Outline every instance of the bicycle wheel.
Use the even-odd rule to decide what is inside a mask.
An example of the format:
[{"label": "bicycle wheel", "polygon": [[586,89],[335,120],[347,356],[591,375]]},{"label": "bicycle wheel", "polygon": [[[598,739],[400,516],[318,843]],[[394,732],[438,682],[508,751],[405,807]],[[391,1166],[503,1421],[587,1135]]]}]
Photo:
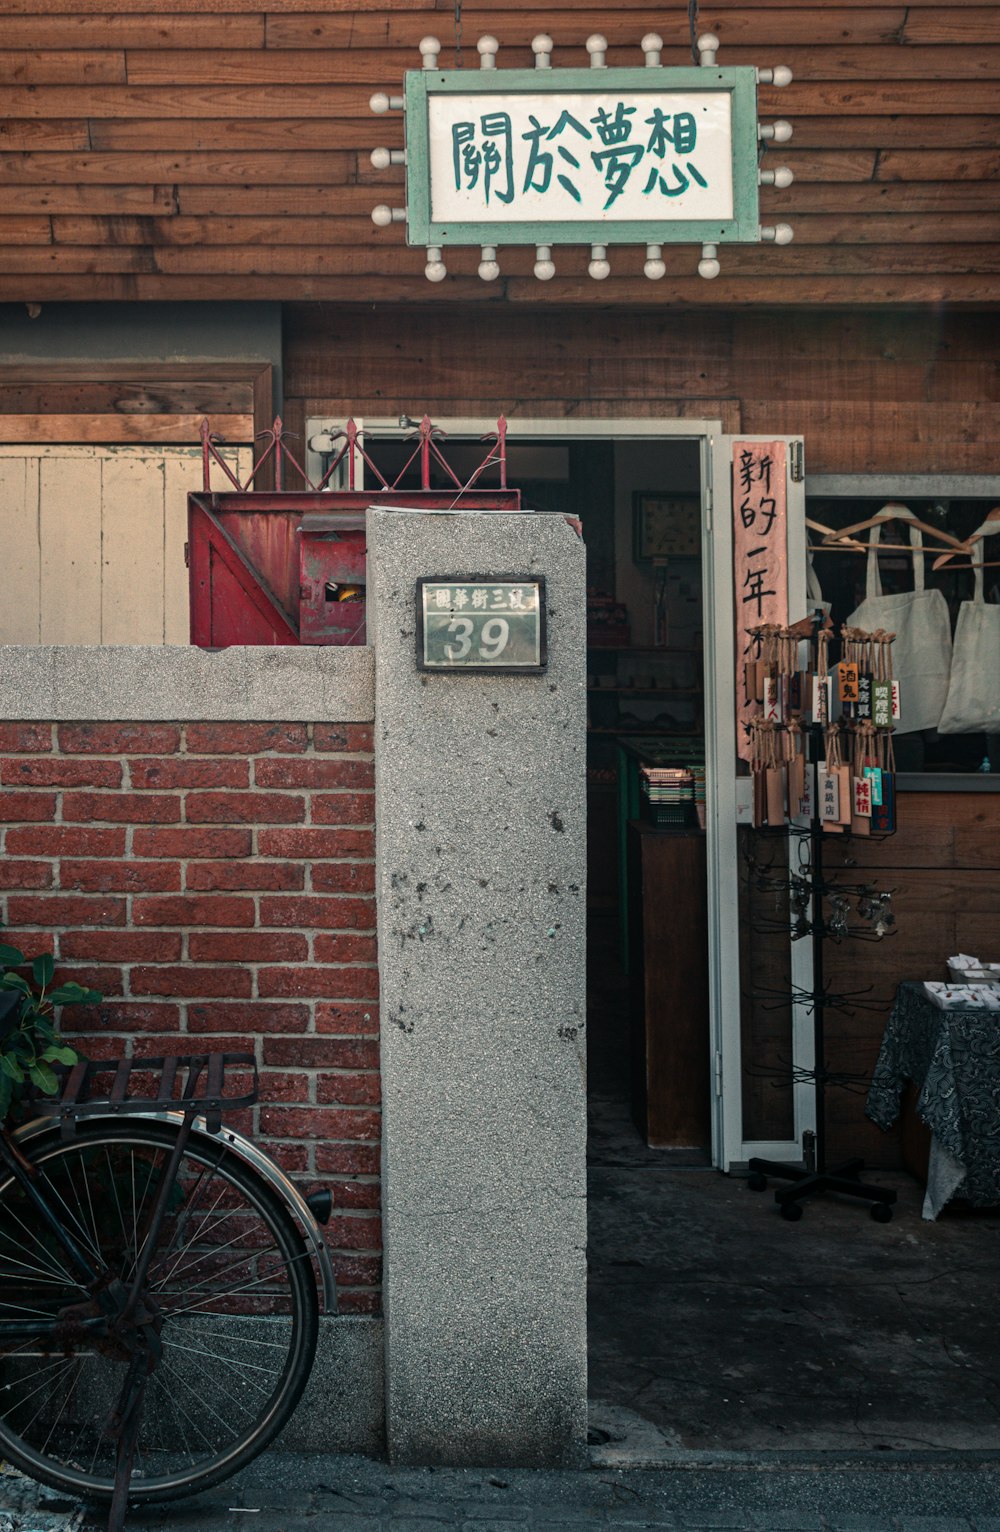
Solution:
[{"label": "bicycle wheel", "polygon": [[[293,1411],[310,1373],[318,1329],[318,1301],[308,1253],[294,1221],[270,1188],[213,1135],[194,1132],[184,1152],[142,1294],[147,1313],[154,1314],[160,1354],[148,1378],[134,1462],[130,1499],[167,1499],[209,1487],[245,1465],[272,1440]],[[113,1488],[116,1445],[107,1428],[120,1401],[131,1355],[119,1339],[84,1328],[101,1310],[71,1270],[66,1255],[16,1180],[0,1168],[0,1454],[32,1477],[72,1494],[107,1500]],[[127,1286],[148,1229],[150,1213],[177,1135],[172,1126],[135,1119],[81,1124],[75,1138],[63,1143],[56,1134],[25,1147],[41,1173],[38,1187],[107,1282],[119,1278]],[[15,1336],[9,1322],[55,1320],[54,1334],[28,1340]]]}]

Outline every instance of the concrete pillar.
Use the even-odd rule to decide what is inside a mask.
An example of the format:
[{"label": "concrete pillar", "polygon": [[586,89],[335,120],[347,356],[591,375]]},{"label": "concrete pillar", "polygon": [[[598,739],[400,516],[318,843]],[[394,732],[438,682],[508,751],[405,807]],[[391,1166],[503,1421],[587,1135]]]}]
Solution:
[{"label": "concrete pillar", "polygon": [[[583,544],[562,516],[545,515],[412,515],[385,509],[368,511],[369,642],[375,646],[378,937],[381,967],[387,1431],[389,1454],[395,1462],[577,1466],[584,1461],[586,1432],[585,1195],[585,565]],[[539,574],[547,580],[549,664],[543,675],[425,674],[416,669],[415,583],[420,575],[468,580]]]}]

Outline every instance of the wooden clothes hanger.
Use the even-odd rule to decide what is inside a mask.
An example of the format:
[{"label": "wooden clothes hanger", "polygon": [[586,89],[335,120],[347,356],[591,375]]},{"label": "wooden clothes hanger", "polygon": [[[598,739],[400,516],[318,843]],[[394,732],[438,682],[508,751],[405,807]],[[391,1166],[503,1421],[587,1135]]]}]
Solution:
[{"label": "wooden clothes hanger", "polygon": [[[937,557],[932,566],[934,570],[952,563],[953,559],[960,553],[967,556],[972,560],[974,545],[989,536],[1000,533],[1000,506],[996,506],[988,514],[982,525],[968,537],[958,550],[945,552]],[[980,567],[985,568],[1000,567],[1000,560],[981,563]]]},{"label": "wooden clothes hanger", "polygon": [[[948,533],[920,520],[903,504],[896,502],[888,502],[874,515],[862,521],[828,535],[824,540],[824,545],[833,546],[858,533],[876,526],[887,524],[894,520],[899,520],[958,551],[965,550],[962,542]],[[922,552],[927,550],[907,548],[902,544],[903,552]],[[888,545],[894,554],[898,554],[901,545]]]},{"label": "wooden clothes hanger", "polygon": [[[867,551],[867,545],[854,539],[844,540],[840,548],[836,548],[832,544],[808,542],[808,550],[810,554],[818,551]],[[834,529],[814,519],[807,516],[804,523],[808,529],[832,536],[837,535]]]}]

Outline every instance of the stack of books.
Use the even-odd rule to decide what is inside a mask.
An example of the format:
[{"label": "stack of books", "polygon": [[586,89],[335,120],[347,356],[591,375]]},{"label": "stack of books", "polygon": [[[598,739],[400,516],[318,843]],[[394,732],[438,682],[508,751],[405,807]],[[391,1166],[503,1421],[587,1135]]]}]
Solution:
[{"label": "stack of books", "polygon": [[[643,814],[648,821],[659,826],[686,827],[695,821],[696,787],[695,771],[689,766],[668,767],[643,765],[640,769],[640,786]],[[702,768],[701,777],[702,803],[704,802],[704,774]]]}]

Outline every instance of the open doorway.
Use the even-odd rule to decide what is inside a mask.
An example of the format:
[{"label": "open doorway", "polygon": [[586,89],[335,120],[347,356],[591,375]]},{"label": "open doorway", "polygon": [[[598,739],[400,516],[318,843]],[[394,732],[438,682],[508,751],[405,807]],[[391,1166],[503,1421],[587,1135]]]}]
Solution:
[{"label": "open doorway", "polygon": [[[588,1036],[591,1081],[599,1086],[592,1131],[600,1135],[607,1115],[630,1126],[638,1144],[685,1150],[707,1165],[712,1151],[711,1024],[709,1005],[705,824],[704,609],[702,557],[703,445],[699,436],[614,437],[587,433],[583,422],[564,434],[525,437],[512,425],[507,440],[507,480],[533,511],[572,516],[581,522],[587,553]],[[420,486],[420,467],[405,429],[365,423],[365,451],[386,479],[401,489]],[[448,425],[447,464],[464,483],[482,464],[483,444]],[[431,488],[449,489],[445,470],[431,458]],[[476,481],[489,487],[490,473]]]}]

